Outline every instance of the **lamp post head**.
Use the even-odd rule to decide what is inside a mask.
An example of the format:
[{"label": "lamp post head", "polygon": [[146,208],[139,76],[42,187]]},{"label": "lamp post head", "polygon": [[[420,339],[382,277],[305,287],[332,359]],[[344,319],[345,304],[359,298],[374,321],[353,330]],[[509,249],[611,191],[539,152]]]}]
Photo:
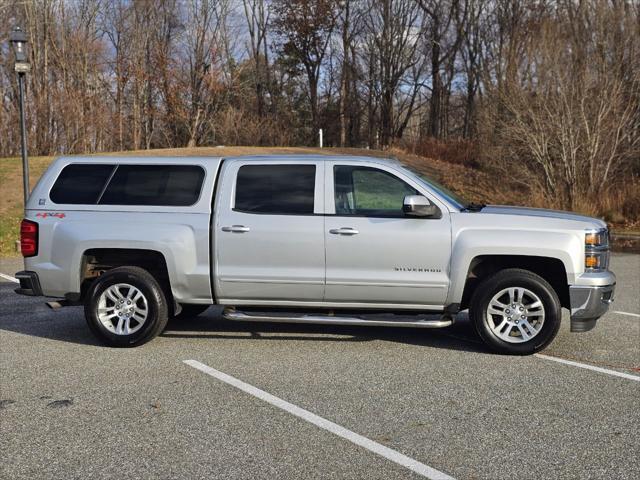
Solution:
[{"label": "lamp post head", "polygon": [[15,68],[16,72],[23,73],[30,70],[30,66],[28,60],[27,51],[26,47],[28,42],[25,32],[18,26],[16,26],[10,35],[10,42],[13,47],[15,55]]},{"label": "lamp post head", "polygon": [[10,41],[14,49],[15,56],[16,62],[27,62],[26,44],[28,43],[27,37],[25,33],[21,28],[17,26],[13,30],[10,35]]}]

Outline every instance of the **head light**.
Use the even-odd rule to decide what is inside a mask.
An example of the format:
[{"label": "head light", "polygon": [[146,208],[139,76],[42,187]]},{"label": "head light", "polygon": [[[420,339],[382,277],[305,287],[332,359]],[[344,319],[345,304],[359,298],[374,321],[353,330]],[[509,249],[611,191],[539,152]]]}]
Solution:
[{"label": "head light", "polygon": [[608,262],[609,252],[604,252],[586,253],[585,258],[585,266],[586,270],[591,271],[602,271],[606,270],[608,266]]},{"label": "head light", "polygon": [[609,233],[607,229],[589,230],[585,231],[585,271],[594,272],[604,271],[608,269],[609,257]]},{"label": "head light", "polygon": [[585,246],[590,247],[608,247],[609,241],[608,229],[601,229],[599,230],[590,230],[585,233]]}]

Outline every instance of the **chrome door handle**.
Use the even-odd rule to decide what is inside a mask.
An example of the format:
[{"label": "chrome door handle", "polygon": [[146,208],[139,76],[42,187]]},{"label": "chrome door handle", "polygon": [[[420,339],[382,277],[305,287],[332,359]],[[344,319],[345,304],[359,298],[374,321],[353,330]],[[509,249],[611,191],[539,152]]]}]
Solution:
[{"label": "chrome door handle", "polygon": [[333,234],[342,235],[355,235],[359,233],[359,231],[353,228],[349,227],[342,227],[340,228],[335,229],[331,229],[330,228],[329,233]]},{"label": "chrome door handle", "polygon": [[232,225],[234,226],[230,226],[222,227],[222,231],[225,232],[241,233],[245,233],[250,231],[250,228],[242,225]]}]

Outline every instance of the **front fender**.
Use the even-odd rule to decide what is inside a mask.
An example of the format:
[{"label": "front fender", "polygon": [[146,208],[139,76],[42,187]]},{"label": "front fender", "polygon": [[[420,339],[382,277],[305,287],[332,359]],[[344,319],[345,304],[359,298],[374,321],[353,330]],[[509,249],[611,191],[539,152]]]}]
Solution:
[{"label": "front fender", "polygon": [[565,231],[536,231],[501,229],[468,228],[460,231],[453,239],[451,269],[451,279],[452,285],[447,300],[447,304],[460,304],[469,270],[473,260],[480,256],[487,255],[544,257],[557,259],[563,262],[567,275],[567,283],[573,284],[577,275],[581,268],[580,259],[580,253],[583,248],[583,238],[573,232]]}]

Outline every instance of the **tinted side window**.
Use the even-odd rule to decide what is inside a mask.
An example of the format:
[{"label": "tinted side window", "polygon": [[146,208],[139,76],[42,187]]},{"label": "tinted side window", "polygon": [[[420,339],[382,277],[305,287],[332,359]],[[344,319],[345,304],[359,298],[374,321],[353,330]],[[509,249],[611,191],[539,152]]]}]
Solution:
[{"label": "tinted side window", "polygon": [[336,215],[349,215],[383,217],[404,217],[403,208],[403,201],[405,196],[418,194],[417,190],[388,172],[369,167],[347,166],[334,166],[335,201]]},{"label": "tinted side window", "polygon": [[57,204],[96,204],[99,196],[110,175],[115,167],[114,165],[94,164],[72,164],[65,167],[56,180],[50,192],[50,199]]},{"label": "tinted side window", "polygon": [[99,203],[107,205],[188,206],[193,205],[199,197],[204,177],[204,171],[200,166],[186,165],[120,165],[108,185]]},{"label": "tinted side window", "polygon": [[241,211],[252,213],[283,214],[312,214],[314,209],[315,174],[316,169],[315,165],[244,165],[239,168],[236,182],[235,209]]}]

